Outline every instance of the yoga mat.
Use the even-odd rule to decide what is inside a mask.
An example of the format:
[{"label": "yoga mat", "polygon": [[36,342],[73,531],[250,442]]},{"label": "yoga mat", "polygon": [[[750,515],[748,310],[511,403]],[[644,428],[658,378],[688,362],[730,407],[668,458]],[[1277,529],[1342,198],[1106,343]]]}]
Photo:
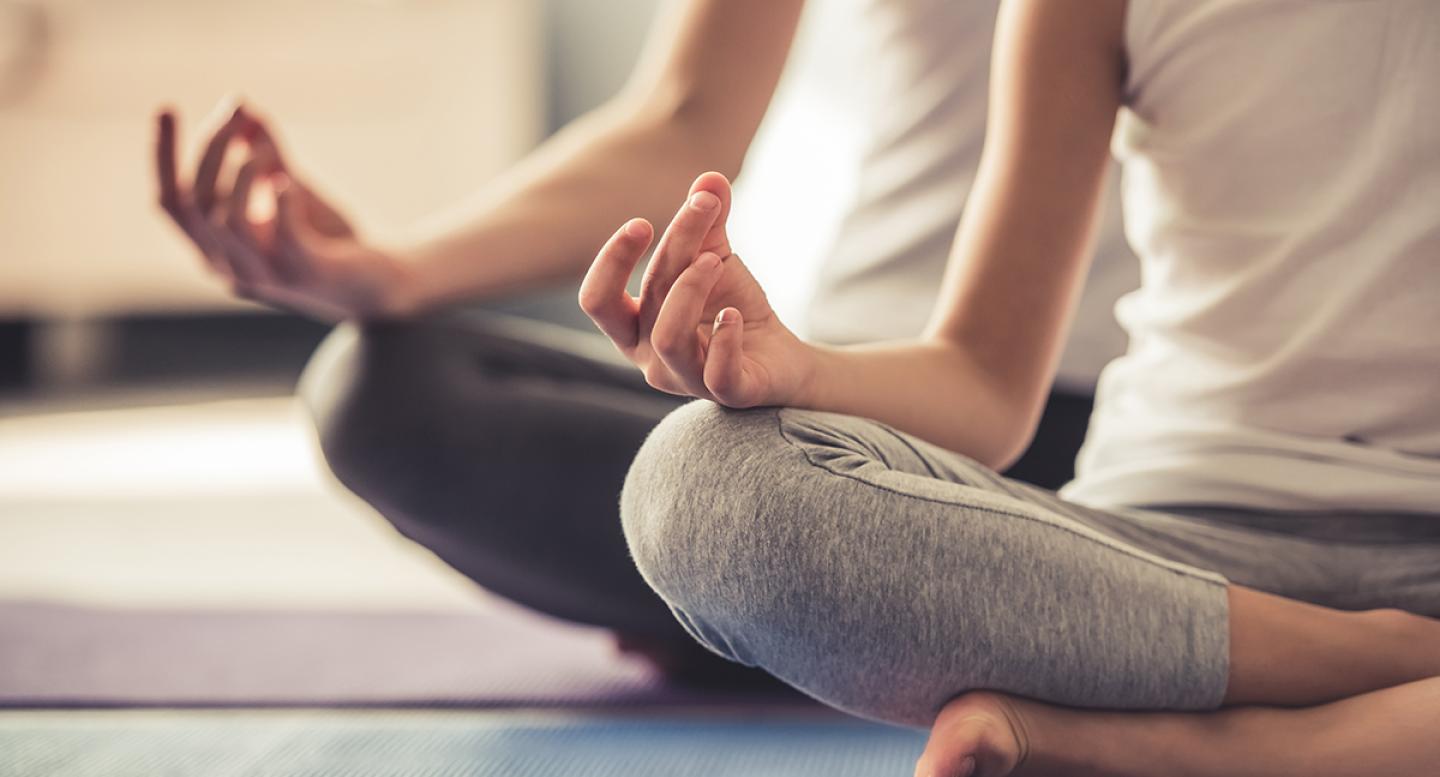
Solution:
[{"label": "yoga mat", "polygon": [[325,777],[550,777],[565,775],[607,777],[908,777],[924,743],[924,733],[839,718],[596,717],[592,716],[546,718],[513,713],[215,712],[167,713],[113,712],[0,713],[0,773],[13,777],[187,777],[191,775]]},{"label": "yoga mat", "polygon": [[513,608],[468,612],[313,612],[134,610],[0,602],[0,707],[291,706],[605,706],[720,703],[811,704],[777,683],[754,688],[703,689],[671,685],[644,661],[618,654],[608,631],[576,626]]}]

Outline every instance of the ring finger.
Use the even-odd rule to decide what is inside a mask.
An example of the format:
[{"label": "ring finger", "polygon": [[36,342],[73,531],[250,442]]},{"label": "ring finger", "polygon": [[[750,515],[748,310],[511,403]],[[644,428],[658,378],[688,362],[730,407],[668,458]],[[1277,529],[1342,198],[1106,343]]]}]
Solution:
[{"label": "ring finger", "polygon": [[230,196],[223,206],[216,209],[217,220],[214,224],[214,231],[224,248],[239,285],[250,287],[265,284],[270,280],[271,274],[263,251],[251,230],[247,215],[251,189],[255,178],[261,168],[262,160],[252,159],[244,164],[237,173],[234,186]]},{"label": "ring finger", "polygon": [[664,301],[651,336],[651,344],[656,354],[692,395],[703,398],[711,398],[703,377],[705,360],[704,345],[701,340],[700,324],[708,297],[721,275],[722,261],[716,254],[707,252],[698,257],[677,279]]}]

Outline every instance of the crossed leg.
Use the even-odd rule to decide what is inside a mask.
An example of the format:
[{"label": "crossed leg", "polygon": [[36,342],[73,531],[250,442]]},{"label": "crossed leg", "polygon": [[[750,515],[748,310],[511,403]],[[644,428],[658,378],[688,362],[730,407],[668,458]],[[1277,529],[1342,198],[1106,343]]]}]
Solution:
[{"label": "crossed leg", "polygon": [[1206,713],[1113,712],[1067,708],[988,691],[967,693],[948,703],[937,717],[925,752],[916,768],[917,777],[1271,777],[1353,777],[1359,775],[1429,777],[1440,758],[1440,621],[1397,611],[1345,612],[1306,604],[1233,586],[1230,591],[1232,669],[1224,709]]},{"label": "crossed leg", "polygon": [[[735,412],[695,402],[664,420],[636,456],[621,499],[628,545],[641,571],[696,640],[731,660],[760,667],[827,703],[862,716],[935,730],[922,768],[938,775],[1076,774],[1241,775],[1232,759],[1258,753],[1243,766],[1258,774],[1353,774],[1355,758],[1372,754],[1377,773],[1423,777],[1437,746],[1415,728],[1437,719],[1440,625],[1415,613],[1440,614],[1440,543],[1428,535],[1411,544],[1322,540],[1160,512],[1089,510],[1004,479],[955,454],[865,419],[788,409]],[[1310,729],[1351,729],[1320,742]]]}]

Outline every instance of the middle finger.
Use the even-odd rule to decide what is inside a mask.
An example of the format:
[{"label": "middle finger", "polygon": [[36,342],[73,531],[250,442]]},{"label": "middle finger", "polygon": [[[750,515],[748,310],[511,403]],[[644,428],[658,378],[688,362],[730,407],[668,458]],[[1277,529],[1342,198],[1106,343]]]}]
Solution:
[{"label": "middle finger", "polygon": [[246,120],[241,108],[237,107],[215,132],[206,146],[197,165],[195,181],[192,190],[192,196],[197,208],[203,216],[209,217],[217,201],[216,186],[224,159],[230,143]]},{"label": "middle finger", "polygon": [[694,192],[679,210],[664,234],[648,267],[642,283],[640,296],[639,335],[642,341],[648,338],[667,294],[678,276],[694,261],[706,235],[719,215],[720,201],[711,191]]},{"label": "middle finger", "polygon": [[267,283],[272,275],[262,248],[254,236],[247,216],[251,187],[263,163],[260,159],[251,159],[240,168],[230,198],[216,213],[215,231],[224,247],[237,282],[245,286],[252,287]]},{"label": "middle finger", "polygon": [[721,276],[722,259],[714,253],[706,252],[681,274],[666,297],[651,336],[651,346],[660,359],[694,396],[710,398],[703,378],[705,359],[700,333],[702,316],[709,296]]}]

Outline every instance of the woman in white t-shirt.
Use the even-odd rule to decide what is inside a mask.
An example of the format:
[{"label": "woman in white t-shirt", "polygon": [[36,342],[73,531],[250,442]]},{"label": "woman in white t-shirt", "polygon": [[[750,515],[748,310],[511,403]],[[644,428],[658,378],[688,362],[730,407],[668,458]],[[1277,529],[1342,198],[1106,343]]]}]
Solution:
[{"label": "woman in white t-shirt", "polygon": [[[1440,713],[1440,539],[1437,422],[1437,106],[1427,89],[1440,57],[1440,6],[1428,0],[1095,0],[1083,4],[1011,0],[998,41],[989,142],[972,196],[965,164],[951,164],[951,215],[970,196],[936,314],[922,339],[885,345],[830,349],[802,343],[777,322],[724,235],[728,183],[707,174],[662,241],[639,301],[623,295],[622,281],[655,231],[645,222],[617,235],[592,268],[581,303],[658,389],[719,400],[686,404],[651,433],[625,481],[622,538],[612,517],[614,491],[652,422],[678,404],[575,337],[419,314],[447,303],[568,278],[626,214],[663,214],[697,169],[735,170],[771,97],[801,0],[686,0],[656,28],[655,43],[626,92],[556,137],[474,203],[468,219],[400,251],[370,245],[281,157],[264,121],[241,108],[222,117],[190,181],[176,174],[174,117],[161,116],[157,142],[162,204],[239,294],[326,318],[351,318],[315,359],[306,393],[333,469],[400,528],[489,589],[560,616],[607,626],[668,655],[683,640],[712,683],[717,655],[762,668],[827,702],[862,715],[935,729],[922,773],[1428,774],[1440,755],[1429,732]],[[1132,349],[1102,377],[1096,422],[1076,480],[1060,497],[995,475],[1029,440],[1083,269],[1118,108],[1130,235],[1144,265],[1144,287],[1120,307]],[[925,276],[870,254],[869,241],[923,264],[932,226],[888,217],[946,199],[930,143],[910,145],[948,105],[944,59],[895,50],[914,78],[875,174],[873,221],[850,233],[824,286],[834,304],[812,323],[837,343],[916,319]],[[281,217],[253,222],[252,194],[274,187]],[[910,0],[919,26],[948,0]],[[977,0],[971,32],[988,33],[988,9]]]},{"label": "woman in white t-shirt", "polygon": [[[208,268],[243,297],[326,320],[347,320],[328,337],[306,371],[300,394],[317,427],[319,447],[335,476],[397,528],[485,589],[553,616],[615,630],[621,644],[653,660],[673,679],[712,686],[773,679],[718,658],[691,639],[637,573],[619,526],[616,498],[631,459],[650,429],[686,399],[655,390],[603,339],[575,305],[575,287],[617,221],[636,214],[662,218],[699,171],[735,173],[743,157],[764,165],[753,140],[762,115],[778,112],[773,93],[792,46],[803,0],[677,0],[665,3],[629,83],[609,100],[574,121],[408,241],[386,246],[347,219],[292,151],[276,141],[273,124],[249,105],[225,105],[204,133],[196,165],[182,176],[177,165],[177,116],[158,116],[157,157],[162,206],[202,252]],[[851,344],[918,334],[933,302],[983,143],[991,36],[999,0],[822,0],[811,19],[810,41],[839,32],[864,65],[846,80],[843,118],[859,143],[855,157],[839,160],[857,181],[813,283],[804,327],[820,342]],[[1053,489],[1068,481],[1089,414],[1097,372],[1125,343],[1110,311],[1119,293],[1136,287],[1138,272],[1111,207],[1037,443],[1006,474]],[[281,245],[272,192],[282,189],[287,240]]]},{"label": "woman in white t-shirt", "polygon": [[[923,338],[856,348],[806,344],[778,321],[724,233],[731,191],[722,175],[702,175],[656,246],[638,300],[623,286],[656,234],[644,219],[626,223],[599,254],[580,292],[581,306],[657,389],[706,399],[679,408],[652,433],[630,469],[621,503],[626,538],[641,572],[695,639],[727,659],[762,668],[827,703],[861,715],[934,729],[920,775],[1430,775],[1440,757],[1440,375],[1440,104],[1430,98],[1440,63],[1440,6],[1430,1],[1011,0],[1000,13],[987,144],[936,310]],[[1058,496],[993,474],[1025,448],[1049,384],[1091,242],[1113,134],[1125,167],[1126,218],[1145,281],[1120,309],[1133,344],[1107,372],[1079,477]]]}]

